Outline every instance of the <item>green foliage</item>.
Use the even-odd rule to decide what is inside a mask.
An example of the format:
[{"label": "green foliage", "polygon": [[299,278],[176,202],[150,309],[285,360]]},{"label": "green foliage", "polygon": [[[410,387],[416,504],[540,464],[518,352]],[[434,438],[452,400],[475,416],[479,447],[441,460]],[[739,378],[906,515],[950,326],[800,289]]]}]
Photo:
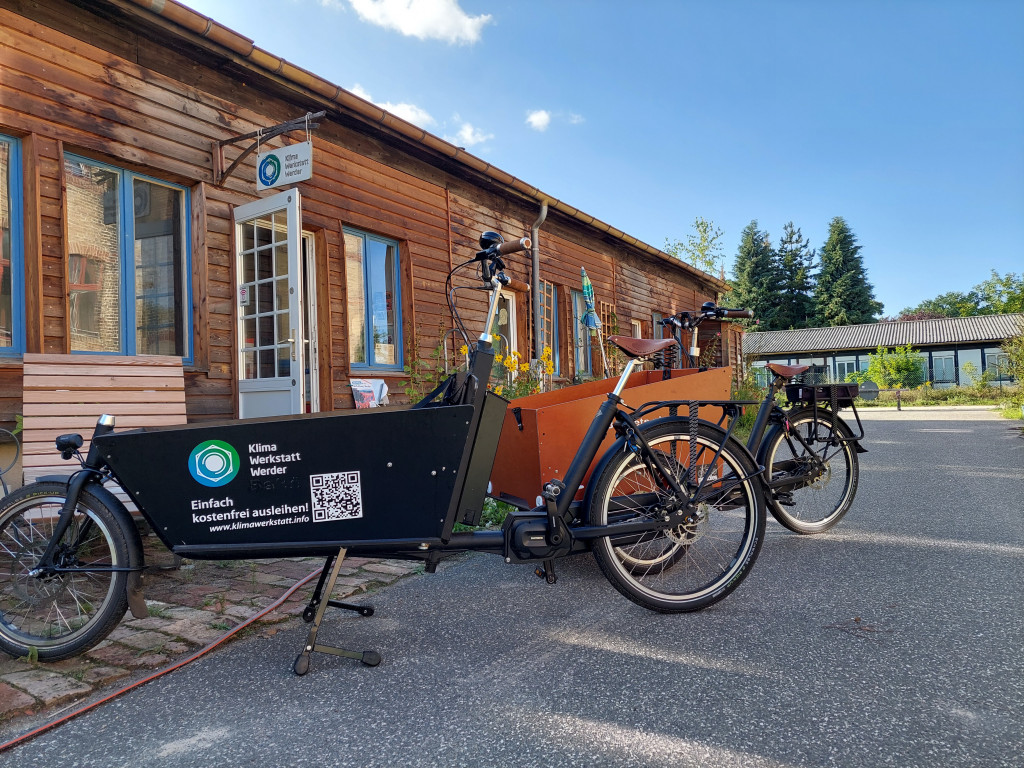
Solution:
[{"label": "green foliage", "polygon": [[814,292],[816,321],[819,326],[835,326],[876,322],[876,316],[882,311],[883,305],[875,299],[872,286],[868,281],[856,237],[842,217],[835,217],[830,224],[828,237],[821,251],[821,266]]},{"label": "green foliage", "polygon": [[480,525],[475,527],[467,526],[461,523],[456,523],[454,527],[454,532],[468,532],[473,530],[486,529],[495,529],[500,528],[507,514],[515,509],[515,507],[504,502],[491,498],[485,498],[481,515]]},{"label": "green foliage", "polygon": [[775,326],[778,298],[783,285],[767,232],[759,230],[757,220],[752,220],[743,230],[733,269],[733,293],[729,303],[739,307],[752,310],[758,330],[772,330]]},{"label": "green foliage", "polygon": [[671,241],[666,239],[665,251],[671,255],[709,274],[716,276],[721,272],[724,258],[720,241],[723,234],[721,229],[715,226],[712,221],[697,216],[694,222],[693,227],[694,232],[687,235],[685,242],[679,240]]},{"label": "green foliage", "polygon": [[993,269],[990,278],[975,286],[974,289],[980,296],[983,314],[1004,314],[1024,312],[1024,274],[1019,276],[1013,273],[1009,273],[1003,278]]},{"label": "green foliage", "polygon": [[[414,402],[419,401],[437,386],[446,377],[445,368],[446,356],[445,332],[443,324],[438,327],[441,340],[427,358],[422,358],[417,355],[403,368],[409,378],[403,389],[404,393]],[[466,355],[468,351],[460,350],[461,355]],[[414,342],[413,349],[417,349]]]},{"label": "green foliage", "polygon": [[1007,354],[1007,362],[1006,371],[1015,379],[1017,386],[1015,392],[1011,399],[1012,405],[1019,409],[1024,409],[1024,325],[1022,325],[1019,332],[1014,336],[1004,341],[1001,349]]},{"label": "green foliage", "polygon": [[911,320],[945,317],[964,317],[991,314],[1007,314],[1024,312],[1024,274],[1007,273],[1004,277],[992,269],[990,278],[976,285],[968,292],[951,291],[932,299],[927,300],[914,307],[905,308],[896,319]]},{"label": "green foliage", "polygon": [[[761,401],[767,396],[768,388],[759,385],[750,365],[750,359],[744,359],[745,374],[742,381],[734,381],[730,398],[734,401]],[[745,444],[752,430],[759,406],[745,406],[743,412],[735,421],[732,436],[738,441]]]},{"label": "green foliage", "polygon": [[925,382],[925,377],[923,360],[919,352],[908,345],[894,347],[891,351],[882,346],[878,347],[876,352],[869,355],[869,365],[865,371],[851,373],[847,378],[862,384],[866,381],[872,381],[882,389],[897,389],[918,387]]},{"label": "green foliage", "polygon": [[816,252],[809,248],[809,240],[803,237],[800,229],[795,227],[793,222],[787,222],[776,253],[777,267],[780,277],[780,292],[777,298],[777,307],[772,330],[784,330],[810,327],[814,320],[814,304],[811,295],[814,283],[812,274]]}]

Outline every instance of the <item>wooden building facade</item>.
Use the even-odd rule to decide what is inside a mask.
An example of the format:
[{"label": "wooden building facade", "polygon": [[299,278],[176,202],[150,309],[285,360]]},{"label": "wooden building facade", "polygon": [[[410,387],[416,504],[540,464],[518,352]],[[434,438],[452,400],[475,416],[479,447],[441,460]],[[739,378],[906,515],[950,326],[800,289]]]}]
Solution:
[{"label": "wooden building facade", "polygon": [[[213,21],[169,0],[0,0],[0,226],[4,227],[0,302],[0,421],[9,425],[23,408],[23,356],[27,353],[181,357],[184,369],[188,421],[353,407],[352,378],[383,379],[399,403],[417,361],[428,361],[453,325],[446,308],[445,277],[452,265],[471,259],[481,230],[495,230],[512,239],[527,235],[546,209],[539,233],[540,326],[564,379],[600,371],[600,362],[579,324],[581,266],[592,280],[607,332],[651,336],[662,313],[694,309],[726,288],[721,281],[702,273],[265,50]],[[224,174],[252,142],[233,139],[323,110],[312,136],[313,177],[291,187],[256,193],[256,152]],[[514,289],[502,315],[502,338],[525,359],[532,357],[534,325],[529,254],[508,259]],[[483,295],[459,291],[459,311],[470,329],[480,329]],[[722,334],[718,358],[727,363],[740,355],[737,336],[708,322],[705,335]],[[293,146],[308,138],[302,129],[262,142],[261,149]]]}]

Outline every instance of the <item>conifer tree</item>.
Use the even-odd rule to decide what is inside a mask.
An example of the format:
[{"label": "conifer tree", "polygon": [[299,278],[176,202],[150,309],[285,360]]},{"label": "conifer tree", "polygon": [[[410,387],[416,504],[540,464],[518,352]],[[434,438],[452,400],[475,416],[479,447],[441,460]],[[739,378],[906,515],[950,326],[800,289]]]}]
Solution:
[{"label": "conifer tree", "polygon": [[868,281],[855,235],[842,217],[835,217],[830,224],[828,237],[821,251],[821,261],[814,291],[814,301],[816,324],[820,326],[835,326],[876,322],[876,317],[882,310],[882,304],[875,299],[872,286]]},{"label": "conifer tree", "polygon": [[754,219],[744,228],[733,269],[733,293],[728,300],[730,305],[752,310],[757,324],[751,329],[768,330],[776,328],[776,315],[781,284],[779,271],[768,233],[758,229],[758,222]]},{"label": "conifer tree", "polygon": [[775,329],[784,330],[811,327],[814,323],[814,303],[812,297],[815,250],[809,248],[809,240],[803,237],[800,229],[795,227],[792,221],[786,225],[777,252],[778,267],[780,275],[781,288],[774,325]]}]

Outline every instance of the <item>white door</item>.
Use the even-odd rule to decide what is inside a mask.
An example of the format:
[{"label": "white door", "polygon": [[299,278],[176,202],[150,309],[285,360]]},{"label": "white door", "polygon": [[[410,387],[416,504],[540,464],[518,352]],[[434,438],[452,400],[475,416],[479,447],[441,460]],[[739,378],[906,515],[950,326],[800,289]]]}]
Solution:
[{"label": "white door", "polygon": [[297,188],[264,199],[236,207],[234,211],[237,258],[236,262],[239,341],[239,419],[300,413],[305,410],[303,345],[304,323],[301,264],[301,201]]}]

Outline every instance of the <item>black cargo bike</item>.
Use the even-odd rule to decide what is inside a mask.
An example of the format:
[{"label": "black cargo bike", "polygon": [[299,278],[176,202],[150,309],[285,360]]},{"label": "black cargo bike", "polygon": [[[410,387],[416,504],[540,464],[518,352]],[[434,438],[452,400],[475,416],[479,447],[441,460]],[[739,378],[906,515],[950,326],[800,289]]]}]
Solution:
[{"label": "black cargo bike", "polygon": [[[661,612],[695,611],[721,600],[739,585],[755,561],[765,533],[765,501],[756,460],[718,426],[678,412],[681,402],[644,405],[641,420],[619,397],[630,374],[639,363],[675,344],[673,340],[611,339],[628,358],[624,372],[595,415],[564,475],[538,489],[543,504],[509,513],[500,531],[454,532],[455,523],[479,523],[507,401],[486,389],[494,357],[489,329],[506,279],[503,257],[529,247],[528,239],[507,243],[490,231],[481,237],[479,253],[451,273],[476,265],[490,298],[485,329],[471,351],[468,369],[449,378],[424,400],[410,407],[114,432],[113,417],[101,417],[85,457],[81,435],[61,435],[56,446],[67,460],[77,456],[82,468],[70,477],[44,478],[0,501],[0,649],[14,655],[37,654],[40,660],[57,660],[80,653],[104,639],[130,607],[134,615],[147,614],[142,592],[143,556],[137,525],[105,482],[120,485],[171,552],[197,560],[323,555],[327,559],[303,617],[312,624],[293,671],[304,675],[314,651],[355,658],[373,667],[381,658],[373,651],[351,651],[318,644],[315,637],[328,605],[372,614],[372,607],[329,600],[345,554],[421,559],[430,573],[445,554],[461,551],[489,551],[512,563],[532,563],[552,583],[556,559],[591,550],[612,586],[642,607]],[[618,438],[597,463],[580,501],[574,497],[609,428]]]}]

